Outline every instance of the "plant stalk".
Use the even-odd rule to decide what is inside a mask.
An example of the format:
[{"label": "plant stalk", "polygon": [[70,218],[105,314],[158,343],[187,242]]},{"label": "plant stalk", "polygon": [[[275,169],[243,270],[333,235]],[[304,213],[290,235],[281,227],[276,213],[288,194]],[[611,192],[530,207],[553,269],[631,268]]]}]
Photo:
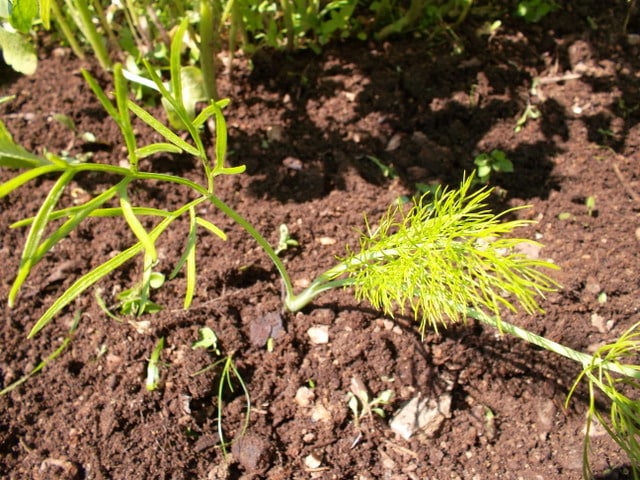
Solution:
[{"label": "plant stalk", "polygon": [[216,101],[218,97],[216,77],[216,67],[215,63],[218,50],[221,15],[221,8],[219,0],[201,0],[200,5],[200,65],[203,77],[205,91],[209,100]]},{"label": "plant stalk", "polygon": [[600,367],[612,372],[631,378],[640,379],[640,372],[635,369],[623,365],[596,359],[591,355],[581,352],[575,350],[507,322],[503,321],[479,311],[472,309],[467,309],[467,314],[473,318],[485,324],[492,326],[502,333],[506,333],[542,348],[570,359],[582,365],[583,369],[589,367],[595,364]]}]

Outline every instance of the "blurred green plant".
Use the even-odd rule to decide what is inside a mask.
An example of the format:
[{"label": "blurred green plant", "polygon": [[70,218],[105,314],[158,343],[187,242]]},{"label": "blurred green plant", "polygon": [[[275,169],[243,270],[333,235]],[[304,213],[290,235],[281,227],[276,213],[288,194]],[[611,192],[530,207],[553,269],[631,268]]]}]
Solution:
[{"label": "blurred green plant", "polygon": [[18,2],[14,3],[9,0],[0,0],[0,47],[6,64],[11,66],[16,71],[28,75],[33,74],[36,70],[38,61],[35,47],[31,39],[32,30],[39,14],[38,4],[34,2]]},{"label": "blurred green plant", "polygon": [[476,178],[478,183],[485,184],[489,183],[491,174],[494,172],[512,173],[514,171],[512,162],[507,157],[503,150],[495,149],[488,153],[482,153],[476,156],[473,163],[476,165]]},{"label": "blurred green plant", "polygon": [[517,3],[516,14],[527,22],[536,23],[549,14],[559,9],[559,5],[554,0],[522,0]]},{"label": "blurred green plant", "polygon": [[147,374],[145,384],[145,388],[150,392],[154,391],[160,386],[160,374],[159,370],[160,362],[160,357],[164,348],[164,337],[160,337],[155,346],[147,363]]}]

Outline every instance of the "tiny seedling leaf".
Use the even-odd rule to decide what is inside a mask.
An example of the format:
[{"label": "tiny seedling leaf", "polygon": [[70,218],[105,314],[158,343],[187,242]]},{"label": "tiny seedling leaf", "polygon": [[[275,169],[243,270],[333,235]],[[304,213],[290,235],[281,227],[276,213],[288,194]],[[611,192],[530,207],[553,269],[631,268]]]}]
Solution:
[{"label": "tiny seedling leaf", "polygon": [[218,356],[220,353],[218,347],[218,338],[215,333],[211,328],[207,327],[199,328],[199,333],[200,339],[192,344],[192,349],[202,348],[208,350],[213,350]]},{"label": "tiny seedling leaf", "polygon": [[148,391],[153,391],[157,389],[160,383],[159,364],[161,353],[164,347],[164,337],[161,337],[158,341],[152,353],[148,362],[147,369],[147,375],[146,379],[145,386]]}]

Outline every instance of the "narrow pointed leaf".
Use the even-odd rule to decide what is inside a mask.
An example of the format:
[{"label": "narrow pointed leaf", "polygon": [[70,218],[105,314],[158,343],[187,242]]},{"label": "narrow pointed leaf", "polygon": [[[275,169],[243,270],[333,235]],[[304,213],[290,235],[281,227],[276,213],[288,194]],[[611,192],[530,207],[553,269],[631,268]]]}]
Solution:
[{"label": "narrow pointed leaf", "polygon": [[126,250],[121,252],[115,256],[89,272],[77,280],[59,297],[54,302],[44,313],[32,328],[27,338],[33,338],[43,328],[64,308],[87,289],[102,278],[115,270],[129,260],[133,258],[143,250],[142,242],[139,242]]},{"label": "narrow pointed leaf", "polygon": [[43,165],[43,166],[31,169],[15,177],[0,185],[0,198],[2,198],[26,183],[40,176],[53,172],[60,171],[60,168],[54,165]]},{"label": "narrow pointed leaf", "polygon": [[48,224],[50,215],[67,185],[71,180],[76,172],[70,170],[63,173],[52,188],[40,208],[28,233],[20,263],[20,265],[17,276],[9,292],[8,301],[9,306],[13,306],[16,298],[21,286],[28,276],[34,263],[35,255],[38,246]]},{"label": "narrow pointed leaf", "polygon": [[125,183],[120,185],[119,191],[120,199],[120,205],[122,209],[122,213],[129,226],[134,234],[143,244],[145,250],[154,262],[157,260],[157,254],[154,242],[137,217],[133,208],[128,198],[127,189],[127,184]]},{"label": "narrow pointed leaf", "polygon": [[171,143],[180,149],[189,153],[195,156],[199,156],[199,151],[180,137],[170,129],[161,123],[146,111],[130,100],[127,105],[131,111],[142,120]]},{"label": "narrow pointed leaf", "polygon": [[206,229],[223,240],[227,241],[227,235],[218,227],[212,223],[198,216],[196,219],[197,224]]},{"label": "narrow pointed leaf", "polygon": [[136,153],[139,159],[146,158],[146,157],[160,153],[168,153],[179,154],[183,152],[183,150],[173,144],[160,142],[145,146],[137,149]]}]

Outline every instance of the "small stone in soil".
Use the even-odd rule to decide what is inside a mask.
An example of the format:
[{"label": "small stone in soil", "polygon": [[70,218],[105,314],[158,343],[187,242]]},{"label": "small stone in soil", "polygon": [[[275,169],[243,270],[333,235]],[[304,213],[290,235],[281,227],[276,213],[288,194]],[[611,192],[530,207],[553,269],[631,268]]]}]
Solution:
[{"label": "small stone in soil", "polygon": [[310,406],[313,402],[315,398],[315,394],[312,389],[307,387],[303,386],[298,389],[296,393],[295,398],[297,404],[302,407],[306,407]]},{"label": "small stone in soil", "polygon": [[247,433],[235,441],[232,445],[232,453],[235,460],[249,473],[258,473],[266,471],[272,465],[273,453],[270,444],[267,440],[260,436],[251,433]]},{"label": "small stone in soil", "polygon": [[316,344],[324,344],[328,343],[329,339],[329,327],[326,325],[319,325],[311,327],[307,330],[307,334],[309,335],[311,343]]},{"label": "small stone in soil", "polygon": [[277,339],[282,336],[285,332],[281,315],[277,312],[270,312],[265,315],[255,318],[251,322],[249,326],[249,334],[250,342],[255,346],[260,347],[264,346],[269,338]]}]

